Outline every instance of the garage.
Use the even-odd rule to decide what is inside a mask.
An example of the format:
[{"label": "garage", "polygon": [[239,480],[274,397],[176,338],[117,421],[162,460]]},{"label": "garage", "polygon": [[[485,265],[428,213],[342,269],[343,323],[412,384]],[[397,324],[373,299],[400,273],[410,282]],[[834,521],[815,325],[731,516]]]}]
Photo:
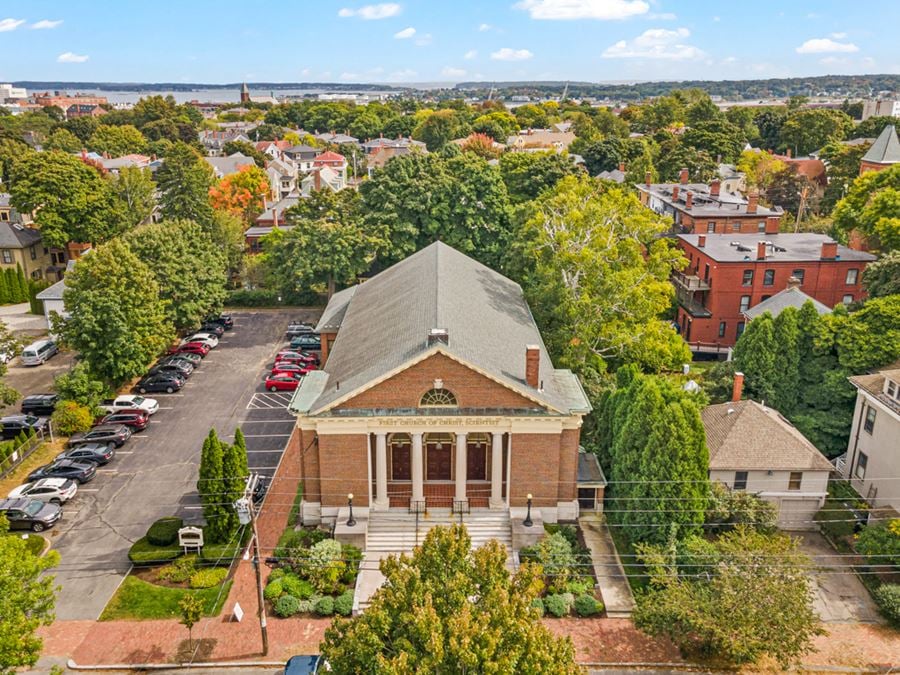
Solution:
[{"label": "garage", "polygon": [[782,498],[779,503],[779,514],[778,525],[781,529],[790,530],[811,530],[816,529],[813,520],[815,514],[819,507],[819,499],[798,499]]}]

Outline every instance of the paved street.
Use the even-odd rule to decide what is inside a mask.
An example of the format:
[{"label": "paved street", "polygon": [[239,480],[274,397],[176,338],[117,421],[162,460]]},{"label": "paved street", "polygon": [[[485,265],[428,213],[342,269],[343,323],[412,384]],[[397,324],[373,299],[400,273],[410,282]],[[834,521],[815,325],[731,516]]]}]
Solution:
[{"label": "paved street", "polygon": [[290,432],[291,421],[285,410],[287,398],[271,400],[270,407],[249,407],[263,390],[262,380],[276,350],[282,346],[283,330],[296,312],[259,312],[235,313],[235,330],[225,333],[218,348],[212,351],[179,394],[152,394],[160,403],[160,411],[154,416],[148,429],[134,436],[108,467],[101,468],[96,479],[79,490],[79,495],[66,507],[63,521],[51,531],[51,539],[63,558],[56,577],[62,588],[56,606],[57,619],[96,619],[130,567],[127,557],[129,545],[144,535],[148,526],[159,517],[176,514],[188,520],[200,520],[201,514],[195,490],[198,463],[203,439],[212,427],[225,439],[231,438],[236,427],[245,422],[251,468],[272,473]]},{"label": "paved street", "polygon": [[21,365],[18,356],[8,364],[8,372],[4,378],[4,382],[18,391],[22,396],[12,405],[4,407],[0,404],[0,414],[16,414],[20,412],[22,397],[33,394],[52,392],[55,377],[69,370],[73,363],[74,357],[73,352],[62,352],[40,366],[30,367]]}]

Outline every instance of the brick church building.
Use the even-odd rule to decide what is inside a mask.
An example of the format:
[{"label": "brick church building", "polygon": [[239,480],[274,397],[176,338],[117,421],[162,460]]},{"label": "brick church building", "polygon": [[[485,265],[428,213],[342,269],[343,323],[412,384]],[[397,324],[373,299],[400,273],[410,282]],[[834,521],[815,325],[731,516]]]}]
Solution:
[{"label": "brick church building", "polygon": [[580,427],[591,406],[575,374],[553,366],[519,285],[443,243],[435,243],[366,281],[333,295],[317,327],[323,343],[323,369],[307,374],[289,407],[298,419],[292,444],[298,453],[303,489],[302,516],[304,523],[334,522],[352,494],[357,513],[429,511],[495,511],[523,514],[530,494],[535,512],[548,522],[577,518],[579,501],[593,509],[593,498],[603,491],[589,457],[579,453]]}]

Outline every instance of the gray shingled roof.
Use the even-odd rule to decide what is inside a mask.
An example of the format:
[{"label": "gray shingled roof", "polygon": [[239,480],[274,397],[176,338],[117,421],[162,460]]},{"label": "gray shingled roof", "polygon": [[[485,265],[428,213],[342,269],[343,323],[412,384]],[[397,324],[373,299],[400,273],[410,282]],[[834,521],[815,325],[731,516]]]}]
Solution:
[{"label": "gray shingled roof", "polygon": [[578,457],[577,483],[580,485],[607,486],[607,481],[596,455],[580,450]]},{"label": "gray shingled roof", "polygon": [[[760,233],[742,234],[727,233],[723,234],[679,234],[678,238],[697,248],[700,235],[705,237],[704,253],[719,262],[756,261],[758,241],[766,241],[778,248],[769,247],[766,260],[773,262],[798,262],[817,261],[821,259],[822,243],[833,240],[826,235],[811,233],[780,233],[776,234]],[[855,250],[838,244],[838,258],[844,261],[874,261],[877,256],[864,252]],[[739,245],[748,250],[740,251]]]},{"label": "gray shingled roof", "polygon": [[775,294],[751,308],[743,312],[746,317],[751,320],[767,312],[776,318],[786,307],[793,307],[799,310],[807,301],[811,301],[818,313],[822,315],[831,313],[831,309],[822,303],[801,291],[799,288],[789,287]]},{"label": "gray shingled roof", "polygon": [[203,157],[216,171],[222,177],[237,173],[242,166],[248,166],[256,164],[253,158],[246,156],[239,152],[225,157]]},{"label": "gray shingled roof", "polygon": [[[361,284],[334,296],[322,320],[335,322],[343,311],[340,328],[326,363],[327,383],[312,408],[313,414],[324,411],[328,406],[435,349],[474,366],[512,389],[536,400],[535,408],[544,407],[565,413],[591,409],[579,385],[568,382],[575,377],[563,371],[555,371],[519,285],[445,244],[438,241]],[[542,392],[525,385],[525,348],[532,344],[540,346],[540,377],[543,383]],[[427,343],[428,332],[433,328],[447,329],[450,344],[430,347]]]},{"label": "gray shingled roof", "polygon": [[41,242],[41,236],[38,230],[20,225],[4,221],[0,223],[0,248],[9,249],[21,249],[26,248]]},{"label": "gray shingled roof", "polygon": [[355,294],[359,286],[355,285],[335,293],[330,300],[315,329],[317,333],[328,332],[336,332],[340,328],[351,299]]},{"label": "gray shingled roof", "polygon": [[861,161],[884,164],[889,164],[900,163],[900,140],[894,125],[888,125],[883,130],[863,157]]},{"label": "gray shingled roof", "polygon": [[830,470],[834,467],[809,440],[777,411],[749,399],[708,406],[701,411],[709,452],[709,469],[714,470]]}]

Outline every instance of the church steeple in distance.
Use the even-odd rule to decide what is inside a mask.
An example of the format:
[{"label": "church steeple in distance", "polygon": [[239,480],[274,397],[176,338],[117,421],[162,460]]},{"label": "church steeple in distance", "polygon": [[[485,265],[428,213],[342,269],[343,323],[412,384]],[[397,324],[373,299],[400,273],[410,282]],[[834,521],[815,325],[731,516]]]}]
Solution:
[{"label": "church steeple in distance", "polygon": [[245,103],[250,101],[250,92],[247,83],[243,83],[241,87],[240,98],[241,103]]}]

